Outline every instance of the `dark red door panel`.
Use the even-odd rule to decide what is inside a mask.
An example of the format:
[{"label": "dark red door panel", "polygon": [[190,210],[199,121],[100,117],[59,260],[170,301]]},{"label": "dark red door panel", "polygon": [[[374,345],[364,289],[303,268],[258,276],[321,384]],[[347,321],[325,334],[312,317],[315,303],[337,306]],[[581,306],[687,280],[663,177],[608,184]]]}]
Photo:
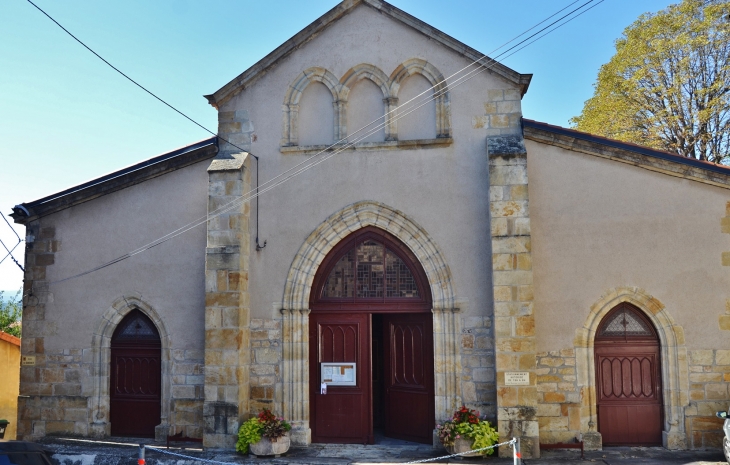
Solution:
[{"label": "dark red door panel", "polygon": [[160,393],[160,348],[125,347],[112,349],[112,356],[110,384],[110,407],[111,435],[119,436],[154,437],[154,428],[161,422],[160,411],[161,400]]},{"label": "dark red door panel", "polygon": [[662,445],[662,405],[658,345],[648,344],[633,344],[627,342],[596,346],[596,363],[599,430],[605,445]]},{"label": "dark red door panel", "polygon": [[433,358],[433,341],[432,318],[430,313],[384,315],[385,367],[385,434],[389,437],[424,443],[431,443],[434,423]]},{"label": "dark red door panel", "polygon": [[[371,420],[370,392],[371,386],[369,314],[328,313],[328,314],[312,314],[310,322],[310,400],[313,412],[312,437],[313,442],[348,443],[373,443]],[[321,366],[322,362],[356,362],[356,386],[328,386],[326,394],[320,394]]]},{"label": "dark red door panel", "polygon": [[111,434],[115,436],[140,437],[155,437],[155,427],[161,423],[161,345],[159,333],[151,320],[140,311],[135,309],[128,313],[115,330],[111,342],[110,389],[110,412]]}]

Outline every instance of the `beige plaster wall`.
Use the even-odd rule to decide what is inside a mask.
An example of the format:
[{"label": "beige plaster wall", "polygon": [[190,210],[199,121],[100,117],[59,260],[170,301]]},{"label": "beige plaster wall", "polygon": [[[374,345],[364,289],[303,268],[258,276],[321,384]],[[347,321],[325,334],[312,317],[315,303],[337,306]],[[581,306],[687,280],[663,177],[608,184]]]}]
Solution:
[{"label": "beige plaster wall", "polygon": [[0,338],[0,373],[2,374],[0,382],[0,419],[4,419],[10,422],[6,429],[4,436],[4,440],[9,440],[16,439],[19,385],[20,367],[20,346],[6,339],[10,339],[9,337],[5,338]]},{"label": "beige plaster wall", "polygon": [[[173,348],[203,350],[204,266],[206,235],[205,224],[167,242],[119,263],[79,278],[51,286],[45,313],[46,330],[45,349],[83,349],[90,346],[94,332],[99,326],[103,312],[120,296],[136,294],[163,317]],[[54,281],[85,271],[138,248],[188,223],[205,216],[207,212],[207,169],[209,162],[205,161],[144,182],[134,186],[40,219],[43,227],[56,227],[56,240],[61,243],[54,262],[46,271],[47,281]]]},{"label": "beige plaster wall", "polygon": [[714,349],[730,347],[730,340],[718,324],[719,315],[725,314],[726,301],[730,296],[727,287],[730,269],[722,266],[722,254],[730,245],[729,237],[721,232],[720,221],[726,214],[726,203],[730,198],[729,190],[650,171],[637,167],[526,140],[529,169],[535,291],[535,313],[538,351],[553,351],[572,347],[576,329],[583,325],[592,306],[609,290],[621,287],[638,287],[658,299],[677,325],[683,327],[687,349]]},{"label": "beige plaster wall", "polygon": [[55,434],[69,434],[83,436],[104,436],[110,434],[109,411],[109,341],[116,326],[130,309],[138,308],[149,315],[158,327],[162,341],[162,423],[156,432],[162,438],[170,431],[197,437],[202,436],[203,362],[204,357],[205,259],[206,230],[204,224],[172,240],[113,265],[71,280],[54,283],[92,268],[137,249],[197,219],[204,218],[207,210],[207,168],[210,162],[204,161],[45,217],[26,226],[28,234],[35,238],[27,244],[22,354],[35,357],[35,365],[21,367],[18,438],[32,439]]},{"label": "beige plaster wall", "polygon": [[[487,92],[496,90],[503,99],[502,90],[517,92],[512,85],[486,71],[450,92],[454,144],[446,147],[410,150],[360,150],[342,153],[260,197],[259,228],[260,241],[267,240],[269,245],[262,252],[253,252],[250,277],[252,318],[279,318],[277,310],[293,258],[307,236],[330,215],[353,203],[364,200],[380,202],[402,211],[426,229],[443,250],[453,274],[458,300],[464,302],[465,315],[491,313],[490,271],[487,163],[485,138],[489,131],[484,126],[485,105],[495,97]],[[247,147],[260,158],[260,177],[263,182],[307,159],[312,155],[282,153],[279,146],[282,135],[282,104],[288,88],[303,70],[316,66],[325,68],[339,79],[353,66],[363,63],[375,65],[388,75],[401,63],[411,58],[426,60],[447,76],[470,64],[468,60],[366,6],[360,6],[268,71],[263,78],[225,104],[219,111],[246,113],[253,127],[256,140]],[[423,121],[434,124],[432,115],[424,114]],[[255,228],[255,202],[252,206],[252,227]],[[359,129],[349,124],[348,113],[348,133]],[[415,126],[411,115],[410,127]]]}]

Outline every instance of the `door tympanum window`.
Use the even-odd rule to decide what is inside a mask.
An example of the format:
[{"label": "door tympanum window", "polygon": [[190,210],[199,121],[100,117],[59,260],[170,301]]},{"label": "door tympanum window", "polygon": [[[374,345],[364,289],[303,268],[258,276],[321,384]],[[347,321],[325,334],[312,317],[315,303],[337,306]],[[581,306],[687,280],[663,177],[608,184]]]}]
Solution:
[{"label": "door tympanum window", "polygon": [[[430,443],[434,420],[433,363],[433,337],[430,290],[425,273],[412,252],[393,236],[377,228],[368,227],[354,233],[344,239],[328,254],[315,275],[310,302],[310,394],[312,437],[313,442],[373,443],[373,417],[383,418],[385,435],[416,441]],[[356,363],[357,386],[328,386],[326,394],[321,394],[321,363]]]},{"label": "door tympanum window", "polygon": [[604,445],[662,445],[662,409],[661,378],[659,342],[656,332],[651,323],[639,309],[628,303],[621,303],[609,312],[600,324],[595,341],[595,356],[597,383],[597,398],[599,430]]}]

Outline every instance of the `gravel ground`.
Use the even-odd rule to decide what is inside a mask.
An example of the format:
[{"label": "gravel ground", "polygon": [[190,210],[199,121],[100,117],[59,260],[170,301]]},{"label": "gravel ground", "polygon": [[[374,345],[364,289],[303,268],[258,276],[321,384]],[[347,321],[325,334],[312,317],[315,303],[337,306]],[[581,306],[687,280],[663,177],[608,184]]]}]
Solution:
[{"label": "gravel ground", "polygon": [[[401,464],[416,460],[433,459],[447,454],[444,450],[436,450],[429,445],[411,444],[404,445],[313,445],[305,448],[293,447],[285,456],[260,458],[223,451],[203,451],[194,445],[183,450],[172,448],[168,451],[183,457],[148,448],[146,453],[147,465],[191,465],[212,461],[225,464],[231,463],[240,464],[305,465],[396,464]],[[639,448],[619,447],[585,453],[585,458],[581,459],[579,451],[569,450],[544,451],[540,459],[524,459],[523,465],[554,465],[559,464],[584,465],[727,465],[721,451],[671,451],[661,448]],[[136,465],[139,443],[154,444],[148,439],[135,440],[115,438],[102,441],[62,438],[47,438],[42,443],[55,453],[53,459],[60,465]],[[437,459],[426,463],[443,464],[484,464],[505,465],[514,463],[510,458],[487,457],[483,459],[477,458],[459,458]]]}]

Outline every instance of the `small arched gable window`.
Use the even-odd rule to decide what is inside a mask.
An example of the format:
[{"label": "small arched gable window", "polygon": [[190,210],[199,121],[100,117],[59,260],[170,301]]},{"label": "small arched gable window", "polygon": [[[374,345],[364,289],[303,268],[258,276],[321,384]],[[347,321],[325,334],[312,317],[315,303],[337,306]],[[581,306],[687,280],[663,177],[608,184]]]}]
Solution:
[{"label": "small arched gable window", "polygon": [[413,74],[405,79],[400,85],[399,90],[398,100],[404,104],[404,108],[398,108],[396,113],[397,121],[397,135],[399,140],[435,139],[437,135],[437,105],[431,83],[422,74]]},{"label": "small arched gable window", "polygon": [[313,81],[303,90],[299,104],[299,144],[307,146],[310,145],[328,145],[335,142],[334,135],[335,119],[333,105],[333,96],[329,89],[321,82]]},{"label": "small arched gable window", "polygon": [[381,307],[384,312],[390,309],[401,311],[411,309],[415,310],[430,307],[431,297],[425,273],[415,257],[402,243],[386,232],[374,227],[367,227],[352,234],[340,242],[327,256],[320,267],[313,283],[312,309],[336,309],[347,303],[349,309],[354,304],[375,310]]},{"label": "small arched gable window", "polygon": [[657,334],[652,324],[640,310],[631,304],[625,302],[618,305],[605,316],[597,332],[596,340],[623,340],[630,339],[635,340],[644,339],[653,341],[658,340]]},{"label": "small arched gable window", "polygon": [[159,333],[153,322],[143,313],[139,309],[134,309],[128,313],[115,330],[112,337],[112,344],[125,343],[143,343],[146,345],[160,345],[160,338]]}]

